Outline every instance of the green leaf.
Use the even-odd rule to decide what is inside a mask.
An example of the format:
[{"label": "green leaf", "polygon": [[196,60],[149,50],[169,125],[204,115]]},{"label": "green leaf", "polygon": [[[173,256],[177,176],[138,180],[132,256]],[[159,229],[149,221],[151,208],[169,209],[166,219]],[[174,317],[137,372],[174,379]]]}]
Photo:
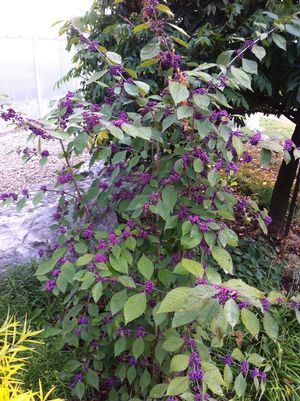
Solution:
[{"label": "green leaf", "polygon": [[138,269],[143,276],[148,280],[150,280],[154,271],[154,266],[151,260],[144,255],[142,255],[138,262]]},{"label": "green leaf", "polygon": [[131,83],[126,83],[125,81],[124,87],[125,91],[130,95],[134,97],[138,96],[139,94],[138,89],[135,85]]},{"label": "green leaf", "polygon": [[112,315],[114,315],[123,309],[125,303],[127,298],[127,291],[126,289],[119,292],[115,293],[112,297],[110,301],[110,308]]},{"label": "green leaf", "polygon": [[135,137],[144,138],[142,139],[151,140],[152,130],[150,127],[138,127],[133,125],[127,124],[122,124],[122,128],[124,132],[125,132],[129,135]]},{"label": "green leaf", "polygon": [[75,243],[74,247],[76,252],[80,254],[84,254],[87,253],[88,249],[88,248],[84,242],[80,241],[81,242]]},{"label": "green leaf", "polygon": [[156,7],[156,9],[165,13],[171,17],[174,17],[174,15],[170,8],[167,6],[163,4],[158,4]]},{"label": "green leaf", "polygon": [[142,48],[140,53],[140,57],[142,61],[152,59],[156,57],[160,52],[161,50],[160,46],[158,42],[153,42],[155,43],[149,43]]},{"label": "green leaf", "polygon": [[181,264],[184,268],[186,270],[190,273],[194,275],[196,277],[202,277],[204,274],[204,270],[202,264],[198,262],[188,259],[184,258],[183,260],[182,258]]},{"label": "green leaf", "polygon": [[250,286],[245,283],[240,279],[231,279],[226,282],[225,286],[232,289],[237,291],[244,296],[251,299],[260,298],[264,296],[264,295],[261,291],[254,287]]},{"label": "green leaf", "polygon": [[179,355],[175,355],[172,359],[170,363],[170,372],[180,372],[186,370],[189,365],[189,357],[188,355],[180,354]]},{"label": "green leaf", "polygon": [[226,50],[219,55],[217,59],[217,64],[226,65],[230,63],[232,55],[235,52],[232,50]]},{"label": "green leaf", "polygon": [[130,367],[127,372],[127,378],[130,385],[132,384],[136,377],[136,373],[137,373],[135,368],[134,366],[130,366]]},{"label": "green leaf", "polygon": [[172,36],[172,39],[177,43],[186,48],[190,47],[189,46],[189,44],[185,41],[181,39],[174,36]]},{"label": "green leaf", "polygon": [[158,276],[159,280],[163,283],[165,287],[170,287],[172,281],[174,277],[172,273],[167,269],[162,269],[158,271]]},{"label": "green leaf", "polygon": [[207,267],[206,270],[206,275],[209,282],[213,284],[221,284],[222,280],[220,275],[215,268],[211,267]]},{"label": "green leaf", "polygon": [[178,337],[169,337],[163,342],[162,347],[164,349],[169,352],[174,352],[180,349],[184,343],[184,341],[182,338]]},{"label": "green leaf", "polygon": [[233,264],[232,259],[230,255],[226,250],[219,246],[214,246],[212,249],[212,255],[213,257],[220,266],[225,272],[226,273],[232,274],[233,272]]},{"label": "green leaf", "polygon": [[240,310],[237,304],[234,300],[230,298],[225,304],[224,307],[224,313],[227,321],[230,325],[233,328],[238,322],[240,314]]},{"label": "green leaf", "polygon": [[206,383],[210,390],[214,393],[220,395],[223,393],[221,385],[222,386],[225,384],[222,376],[218,368],[214,365],[203,360],[202,367],[204,371],[204,380],[203,378],[204,383]]},{"label": "green leaf", "polygon": [[190,293],[191,292],[191,288],[185,287],[179,287],[170,291],[166,296],[161,303],[158,313],[169,312],[173,312],[180,309],[184,304],[186,299]]},{"label": "green leaf", "polygon": [[178,82],[171,82],[170,87],[169,85],[171,95],[175,103],[176,104],[177,104],[185,100],[189,97],[189,92],[187,88],[182,84]]},{"label": "green leaf", "polygon": [[103,292],[102,284],[103,283],[99,282],[95,284],[92,289],[92,295],[95,302],[97,303],[101,297]]},{"label": "green leaf", "polygon": [[126,338],[125,336],[120,338],[114,343],[114,355],[116,356],[121,354],[126,348]]},{"label": "green leaf", "polygon": [[114,255],[110,254],[109,259],[109,261],[113,269],[121,273],[128,274],[128,264],[126,260],[122,258],[116,258]]},{"label": "green leaf", "polygon": [[239,86],[252,90],[251,85],[251,80],[248,74],[241,69],[240,68],[232,67],[231,68],[231,72],[234,78],[238,84]]},{"label": "green leaf", "polygon": [[152,312],[154,321],[156,326],[158,326],[166,320],[167,316],[167,314],[165,313],[158,313],[158,308],[159,310],[160,303],[159,303],[154,307]]},{"label": "green leaf", "polygon": [[145,348],[145,344],[143,338],[137,338],[134,342],[132,346],[133,357],[134,356],[137,360],[143,353]]},{"label": "green leaf", "polygon": [[192,107],[186,106],[180,106],[177,110],[177,116],[179,120],[182,119],[190,117],[194,114],[194,109]]},{"label": "green leaf", "polygon": [[227,99],[224,94],[219,91],[215,92],[217,93],[212,93],[208,95],[212,100],[216,102],[216,103],[228,108],[232,108],[231,107],[228,102]]},{"label": "green leaf", "polygon": [[257,337],[258,333],[259,333],[260,327],[259,321],[255,314],[247,309],[243,308],[241,312],[241,318],[244,325],[249,332],[251,334],[255,337]]},{"label": "green leaf", "polygon": [[140,67],[148,67],[158,63],[158,59],[154,58],[150,58],[152,59],[146,60],[140,64]]},{"label": "green leaf", "polygon": [[266,54],[266,50],[261,46],[256,45],[254,46],[253,46],[252,50],[251,50],[254,55],[261,61],[265,56]]},{"label": "green leaf", "polygon": [[295,150],[294,148],[293,154],[295,159],[299,159],[300,157],[300,150],[296,148]]},{"label": "green leaf", "polygon": [[96,372],[89,369],[86,376],[87,383],[94,388],[98,390],[99,388],[99,378],[97,373]]},{"label": "green leaf", "polygon": [[88,85],[98,80],[104,76],[107,72],[109,70],[102,70],[104,71],[99,71],[93,74],[92,77],[87,80],[85,84]]},{"label": "green leaf", "polygon": [[78,258],[76,262],[76,266],[82,266],[86,265],[91,262],[91,261],[94,257],[94,255],[90,254],[86,254]]},{"label": "green leaf", "polygon": [[295,26],[288,24],[285,27],[287,32],[297,37],[300,37],[300,29],[296,28]]},{"label": "green leaf", "polygon": [[262,148],[261,151],[260,160],[261,158],[261,163],[264,165],[268,165],[270,163],[272,156],[272,152],[268,149]]},{"label": "green leaf", "polygon": [[156,203],[158,204],[155,206],[154,205],[150,206],[150,210],[162,217],[165,221],[168,221],[170,217],[170,209],[168,205],[160,200]]},{"label": "green leaf", "polygon": [[271,313],[267,313],[264,315],[263,322],[264,329],[269,337],[273,339],[277,339],[278,338],[279,330],[279,325],[277,321],[269,314]]},{"label": "green leaf", "polygon": [[82,153],[85,149],[88,143],[89,137],[85,132],[83,132],[78,135],[77,136],[72,142],[75,148],[78,153]]},{"label": "green leaf", "polygon": [[242,60],[242,66],[245,72],[252,74],[257,74],[257,69],[258,67],[257,62],[244,58]]},{"label": "green leaf", "polygon": [[132,77],[136,79],[138,78],[138,76],[136,72],[135,71],[128,68],[124,68],[124,72],[125,71]]},{"label": "green leaf", "polygon": [[76,272],[75,267],[70,264],[66,264],[61,267],[61,272],[58,277],[56,281],[57,288],[62,292],[65,293],[68,283],[72,283],[74,277]]},{"label": "green leaf", "polygon": [[134,250],[136,246],[136,242],[135,238],[131,237],[129,237],[125,240],[125,244],[128,249],[133,250]]},{"label": "green leaf", "polygon": [[196,247],[200,244],[202,237],[202,233],[196,232],[193,236],[189,235],[185,235],[181,237],[181,245],[182,245],[184,249],[191,249]]},{"label": "green leaf", "polygon": [[259,367],[263,364],[265,359],[263,357],[256,353],[251,353],[247,359],[248,362],[258,367]]},{"label": "green leaf", "polygon": [[168,386],[166,383],[162,383],[154,386],[151,390],[149,396],[151,398],[162,398],[164,396]]},{"label": "green leaf", "polygon": [[[61,329],[53,327],[51,327],[46,329],[41,333],[42,338],[45,338],[54,337],[61,333],[62,331]],[[81,364],[78,361],[79,365]],[[75,367],[74,371],[76,369]]]},{"label": "green leaf", "polygon": [[171,23],[168,23],[168,25],[172,27],[182,34],[183,35],[187,37],[190,37],[190,35],[184,30],[180,27]]},{"label": "green leaf", "polygon": [[57,262],[56,260],[46,259],[48,260],[43,261],[39,266],[35,274],[36,276],[43,275],[44,275],[50,272],[55,266]]},{"label": "green leaf", "polygon": [[203,170],[204,166],[201,160],[197,158],[198,159],[194,159],[193,164],[194,171],[197,173],[201,173]]},{"label": "green leaf", "polygon": [[136,288],[135,282],[134,281],[130,276],[124,275],[125,276],[120,276],[117,278],[120,283],[124,286],[130,288]]},{"label": "green leaf", "polygon": [[140,294],[137,294],[130,297],[126,302],[124,306],[124,309],[125,325],[141,316],[145,311],[146,309],[146,297],[144,293]]},{"label": "green leaf", "polygon": [[246,359],[245,358],[245,357],[241,350],[239,348],[235,348],[232,352],[232,357],[240,362],[241,362]]},{"label": "green leaf", "polygon": [[75,393],[80,400],[82,399],[85,392],[85,386],[83,382],[78,382],[75,387]]},{"label": "green leaf", "polygon": [[120,162],[125,160],[126,155],[127,151],[121,151],[117,153],[116,153],[112,159],[112,164],[116,164]]},{"label": "green leaf", "polygon": [[150,91],[150,85],[149,85],[146,83],[141,81],[135,80],[134,82],[137,87],[139,92],[144,96]]},{"label": "green leaf", "polygon": [[287,42],[286,39],[282,36],[278,34],[274,33],[272,33],[272,38],[275,44],[280,48],[286,51],[286,46]]},{"label": "green leaf", "polygon": [[48,158],[46,157],[42,157],[39,161],[40,166],[43,167],[45,166],[48,161]]},{"label": "green leaf", "polygon": [[210,102],[210,98],[208,96],[204,95],[195,94],[193,97],[193,99],[195,103],[198,107],[206,109],[209,106]]},{"label": "green leaf", "polygon": [[162,198],[165,205],[167,205],[170,211],[171,212],[172,212],[177,201],[178,195],[177,197],[177,192],[169,185],[168,185],[163,189],[162,194]]},{"label": "green leaf", "polygon": [[224,381],[227,388],[228,390],[230,387],[231,382],[232,384],[233,378],[233,374],[231,369],[229,365],[226,364],[224,368]]},{"label": "green leaf", "polygon": [[52,260],[58,261],[66,252],[67,251],[67,247],[63,247],[56,249],[52,256]]},{"label": "green leaf", "polygon": [[92,272],[87,271],[84,276],[82,280],[81,289],[82,290],[86,290],[92,286],[94,284],[95,280],[95,274]]},{"label": "green leaf", "polygon": [[148,387],[151,382],[151,378],[150,374],[147,369],[145,369],[141,377],[140,382],[140,386],[142,391],[143,391]]},{"label": "green leaf", "polygon": [[299,324],[300,324],[300,313],[298,309],[296,309],[295,312],[295,314]]},{"label": "green leaf", "polygon": [[39,203],[41,202],[45,195],[45,192],[41,191],[42,192],[38,192],[33,199],[32,204],[33,202],[34,207],[35,206]]},{"label": "green leaf", "polygon": [[241,373],[236,377],[234,385],[234,389],[238,397],[241,398],[245,393],[247,387],[247,383],[246,380],[242,374]]},{"label": "green leaf", "polygon": [[168,386],[167,391],[167,395],[174,396],[174,395],[178,395],[183,393],[189,389],[189,377],[187,376],[183,376],[185,377],[177,377],[172,380]]},{"label": "green leaf", "polygon": [[163,128],[163,132],[172,125],[176,122],[178,121],[177,116],[176,114],[172,114],[170,115],[163,120],[162,124]]},{"label": "green leaf", "polygon": [[178,216],[174,215],[176,216],[171,216],[167,221],[165,225],[164,231],[165,230],[170,229],[176,227],[178,223]]},{"label": "green leaf", "polygon": [[108,51],[105,55],[106,55],[107,59],[115,64],[122,64],[122,57],[118,54],[117,53]]},{"label": "green leaf", "polygon": [[63,367],[63,370],[67,372],[73,372],[81,366],[81,363],[78,361],[74,359],[70,359],[72,360],[68,360]]},{"label": "green leaf", "polygon": [[235,232],[232,230],[228,228],[226,228],[224,229],[219,231],[218,236],[218,238],[224,248],[227,246],[225,245],[229,245],[232,247],[236,247],[238,244],[238,238]]},{"label": "green leaf", "polygon": [[147,21],[147,22],[140,24],[134,27],[134,33],[137,33],[147,29],[150,27],[150,21]]},{"label": "green leaf", "polygon": [[208,180],[211,186],[214,187],[215,187],[218,182],[219,182],[221,177],[220,178],[220,174],[215,170],[213,169],[209,171],[208,176]]},{"label": "green leaf", "polygon": [[18,212],[25,206],[27,198],[25,197],[24,197],[18,201],[16,207],[17,212]]}]

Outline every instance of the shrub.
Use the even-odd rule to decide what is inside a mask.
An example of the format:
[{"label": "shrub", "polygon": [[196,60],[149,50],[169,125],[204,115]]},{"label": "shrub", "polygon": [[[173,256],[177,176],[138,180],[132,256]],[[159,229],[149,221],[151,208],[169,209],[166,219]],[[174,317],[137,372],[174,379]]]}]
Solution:
[{"label": "shrub", "polygon": [[246,238],[239,241],[239,246],[232,251],[232,257],[235,268],[235,276],[241,278],[247,282],[247,283],[256,287],[263,291],[268,289],[269,290],[275,289],[279,290],[281,286],[281,274],[282,270],[287,264],[283,261],[278,261],[276,253],[270,244],[266,240]]},{"label": "shrub", "polygon": [[[89,104],[73,93],[68,93],[49,116],[47,125],[21,116],[10,109],[2,112],[2,117],[30,130],[31,134],[45,140],[55,139],[60,141],[67,166],[59,173],[55,190],[61,194],[56,215],[57,242],[46,253],[35,274],[49,292],[64,299],[65,315],[48,333],[57,336],[56,348],[77,350],[76,355],[64,365],[75,397],[93,396],[93,389],[111,401],[166,398],[170,401],[177,397],[187,400],[213,400],[217,397],[251,399],[253,392],[263,394],[266,387],[267,367],[259,354],[256,341],[265,333],[275,342],[278,335],[278,324],[272,315],[280,302],[287,311],[291,307],[298,316],[298,298],[288,300],[277,293],[266,294],[238,279],[226,279],[233,271],[233,262],[228,250],[237,246],[238,237],[229,224],[238,217],[257,222],[266,235],[270,219],[266,210],[260,210],[255,202],[238,201],[228,185],[240,162],[250,162],[249,154],[244,151],[243,144],[257,145],[261,138],[260,132],[249,138],[246,131],[237,129],[229,112],[230,105],[224,94],[225,87],[235,90],[241,87],[252,89],[249,73],[256,65],[254,58],[262,59],[265,50],[258,43],[276,30],[284,28],[276,22],[271,30],[243,43],[237,53],[225,52],[219,59],[219,64],[204,63],[199,66],[184,61],[176,52],[176,46],[185,46],[185,33],[167,19],[173,15],[170,9],[156,0],[149,0],[144,6],[138,25],[130,28],[143,45],[141,52],[141,68],[147,70],[151,65],[166,85],[161,94],[151,95],[150,86],[124,63],[120,54],[105,49],[99,42],[90,40],[79,24],[71,26],[76,32],[81,46],[98,55],[97,72],[88,80],[108,89],[104,105]],[[89,167],[104,165],[100,174],[88,185],[80,169],[83,164],[71,165],[71,154],[80,155],[87,148],[90,153]],[[118,221],[113,231],[102,231],[96,226],[100,211],[105,214],[114,212]],[[44,196],[48,189],[43,186],[34,199],[35,204]],[[241,350],[244,334],[253,350]],[[18,197],[10,193],[1,196],[5,203]],[[251,59],[239,64],[247,50]],[[20,209],[26,200],[27,194],[17,202]],[[264,143],[264,157],[269,156],[268,144]],[[149,36],[146,44],[141,33],[146,30]],[[224,283],[218,269],[227,275]],[[108,183],[100,179],[105,175],[110,177]],[[296,15],[286,18],[293,24]],[[100,79],[105,75],[109,88]],[[47,157],[42,153],[43,164]]]}]

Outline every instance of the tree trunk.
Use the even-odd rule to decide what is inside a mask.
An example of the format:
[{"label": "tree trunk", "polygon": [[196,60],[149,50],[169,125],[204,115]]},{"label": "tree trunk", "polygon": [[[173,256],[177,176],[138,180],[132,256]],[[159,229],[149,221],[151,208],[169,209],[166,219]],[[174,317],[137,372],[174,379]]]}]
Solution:
[{"label": "tree trunk", "polygon": [[[291,151],[291,160],[287,165],[283,159],[273,191],[271,200],[270,209],[269,213],[272,219],[272,222],[269,228],[270,235],[276,238],[280,238],[283,234],[285,222],[286,215],[288,208],[292,187],[296,176],[297,168],[299,163],[299,159],[295,160]],[[296,147],[300,147],[300,119],[298,113],[295,129],[291,139],[292,139]]]}]

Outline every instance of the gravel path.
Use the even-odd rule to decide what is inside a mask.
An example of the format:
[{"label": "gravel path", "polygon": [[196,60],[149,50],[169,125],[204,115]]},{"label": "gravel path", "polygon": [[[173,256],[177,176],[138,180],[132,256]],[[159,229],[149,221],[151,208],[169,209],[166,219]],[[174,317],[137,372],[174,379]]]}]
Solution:
[{"label": "gravel path", "polygon": [[[42,150],[47,149],[50,153],[47,164],[42,168],[39,163],[40,157],[38,156],[33,156],[26,164],[22,159],[22,152],[26,147],[31,148],[37,148],[38,144],[37,140],[27,142],[28,132],[22,131],[12,131],[3,133],[0,132],[0,193],[7,192],[14,192],[19,193],[24,189],[30,188],[32,185],[49,183],[55,179],[56,173],[59,170],[64,166],[64,159],[60,159],[58,155],[61,151],[60,144],[56,141],[42,141]],[[21,150],[21,154],[16,153],[18,149]]]}]

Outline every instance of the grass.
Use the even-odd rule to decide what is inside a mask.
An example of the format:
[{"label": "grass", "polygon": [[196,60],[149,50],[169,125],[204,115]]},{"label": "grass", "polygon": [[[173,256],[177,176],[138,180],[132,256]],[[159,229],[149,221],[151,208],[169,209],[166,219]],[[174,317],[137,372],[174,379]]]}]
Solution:
[{"label": "grass", "polygon": [[239,173],[236,178],[237,183],[239,192],[245,196],[249,196],[250,198],[255,199],[260,207],[263,208],[265,207],[268,208],[270,204],[273,188],[273,184],[264,180],[260,180],[260,177],[256,175],[256,176],[253,175],[253,171],[245,169]]},{"label": "grass", "polygon": [[[8,313],[19,321],[21,321],[27,318],[34,329],[45,329],[58,320],[63,311],[62,306],[57,298],[53,299],[53,297],[42,289],[40,282],[34,276],[34,265],[22,265],[7,271],[1,275],[0,286],[0,321],[4,321]],[[61,369],[67,358],[63,352],[56,350],[52,343],[48,340],[42,344],[37,344],[34,346],[35,352],[30,362],[22,374],[22,379],[26,388],[37,391],[39,378],[45,390],[49,390],[54,385],[56,389],[53,393],[53,397],[67,398],[67,388],[60,373]],[[31,386],[34,382],[34,387]]]},{"label": "grass", "polygon": [[284,119],[279,119],[275,117],[267,116],[261,116],[260,119],[260,125],[265,134],[283,140],[291,137],[294,130],[294,124],[288,120]]},{"label": "grass", "polygon": [[53,300],[48,294],[43,291],[40,284],[34,277],[34,265],[26,265],[22,266],[19,266],[6,271],[2,276],[0,282],[0,317],[2,321],[9,309],[11,315],[16,315],[17,319],[23,319],[26,315],[31,319],[38,328],[42,327],[44,322],[51,321],[53,318]]},{"label": "grass", "polygon": [[265,395],[266,400],[271,401],[300,401],[300,347],[299,322],[292,315],[288,316],[284,311],[279,309],[274,317],[280,324],[280,334],[277,341],[269,344],[263,344],[262,348],[264,357],[266,358],[267,363],[272,367],[268,375],[268,384]]}]

